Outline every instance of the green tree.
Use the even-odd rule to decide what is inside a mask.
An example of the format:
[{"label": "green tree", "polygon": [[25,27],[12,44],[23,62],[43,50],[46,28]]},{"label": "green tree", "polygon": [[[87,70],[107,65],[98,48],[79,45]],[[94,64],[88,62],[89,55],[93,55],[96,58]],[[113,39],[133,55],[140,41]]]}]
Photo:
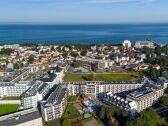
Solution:
[{"label": "green tree", "polygon": [[164,93],[168,95],[168,87],[167,87],[164,92],[166,92]]},{"label": "green tree", "polygon": [[32,54],[31,54],[28,59],[28,63],[33,63],[34,59],[34,55]]},{"label": "green tree", "polygon": [[2,48],[0,52],[0,54],[4,54],[9,55],[12,53],[12,49],[8,48],[7,49],[3,48]]},{"label": "green tree", "polygon": [[68,52],[63,52],[63,56],[65,59],[68,55]]},{"label": "green tree", "polygon": [[153,68],[151,68],[150,71],[150,77],[155,80],[156,79],[160,76],[160,74],[159,70],[157,70]]},{"label": "green tree", "polygon": [[15,63],[14,65],[14,69],[19,69],[20,68],[19,63]]},{"label": "green tree", "polygon": [[76,57],[78,56],[78,53],[77,52],[73,52],[72,51],[71,56]]},{"label": "green tree", "polygon": [[84,56],[86,56],[87,52],[87,50],[83,50],[82,52],[81,50],[81,55]]},{"label": "green tree", "polygon": [[80,61],[76,61],[72,64],[75,64],[73,66],[76,68],[82,66],[82,62]]},{"label": "green tree", "polygon": [[159,107],[161,107],[168,106],[168,96],[164,96],[160,97],[158,101],[156,106]]},{"label": "green tree", "polygon": [[85,75],[81,77],[83,78],[83,79],[87,81],[92,81],[93,79],[93,75]]},{"label": "green tree", "polygon": [[131,121],[127,122],[127,126],[154,126],[163,125],[165,124],[165,120],[158,115],[155,111],[154,109],[150,108],[150,109],[142,111],[139,116],[139,117]]}]

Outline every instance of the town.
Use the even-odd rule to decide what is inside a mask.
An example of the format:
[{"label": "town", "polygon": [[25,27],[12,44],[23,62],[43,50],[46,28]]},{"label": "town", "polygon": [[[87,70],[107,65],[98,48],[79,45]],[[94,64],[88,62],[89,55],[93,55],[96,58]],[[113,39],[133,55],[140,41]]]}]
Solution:
[{"label": "town", "polygon": [[[122,44],[91,44],[87,45],[79,44],[32,44],[28,43],[22,44],[1,44],[0,47],[0,126],[83,126],[87,126],[91,125],[96,126],[104,126],[108,125],[117,126],[138,126],[151,124],[167,126],[168,122],[168,45],[160,45],[151,40],[132,42],[128,40],[124,40]],[[151,122],[146,122],[144,119],[145,118]]]}]

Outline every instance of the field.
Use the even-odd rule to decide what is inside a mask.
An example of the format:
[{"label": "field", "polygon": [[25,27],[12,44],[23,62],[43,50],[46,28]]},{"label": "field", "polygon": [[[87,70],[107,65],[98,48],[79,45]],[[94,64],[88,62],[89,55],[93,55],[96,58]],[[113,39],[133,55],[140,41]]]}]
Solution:
[{"label": "field", "polygon": [[20,100],[20,97],[5,97],[0,100]]},{"label": "field", "polygon": [[[93,78],[92,81],[126,81],[138,79],[138,74],[137,76],[129,74],[93,74]],[[83,76],[87,76],[92,74],[66,74],[63,79],[65,82],[80,81],[88,81],[84,79]]]},{"label": "field", "polygon": [[1,116],[12,113],[16,112],[19,106],[18,104],[0,104],[0,116]]}]

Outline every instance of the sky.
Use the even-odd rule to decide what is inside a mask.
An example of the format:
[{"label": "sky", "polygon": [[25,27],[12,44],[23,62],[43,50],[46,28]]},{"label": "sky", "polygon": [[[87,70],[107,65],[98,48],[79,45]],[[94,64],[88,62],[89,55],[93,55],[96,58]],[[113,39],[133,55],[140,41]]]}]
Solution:
[{"label": "sky", "polygon": [[163,22],[168,23],[168,0],[0,0],[0,23],[49,23],[60,24],[58,23],[64,24],[69,23],[67,24],[76,23],[142,23],[146,22],[148,23]]}]

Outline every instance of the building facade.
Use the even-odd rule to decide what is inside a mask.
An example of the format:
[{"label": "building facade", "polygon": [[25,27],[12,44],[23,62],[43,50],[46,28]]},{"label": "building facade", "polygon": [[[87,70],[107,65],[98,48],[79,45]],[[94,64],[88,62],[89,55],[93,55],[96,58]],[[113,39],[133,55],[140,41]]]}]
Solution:
[{"label": "building facade", "polygon": [[19,96],[29,88],[32,84],[32,82],[28,81],[21,81],[17,83],[11,82],[0,82],[0,97],[6,97]]},{"label": "building facade", "polygon": [[116,81],[106,82],[100,81],[80,82],[71,82],[63,83],[67,85],[68,89],[68,91],[69,95],[73,95],[82,94],[89,96],[91,98],[101,97],[101,93],[104,92],[108,92],[117,93],[126,92],[132,89],[135,89],[140,87],[144,85],[140,83],[142,82],[138,81]]},{"label": "building facade", "polygon": [[53,120],[53,119],[61,117],[65,109],[67,102],[67,87],[63,85],[57,85],[55,89],[45,101],[44,99],[41,103],[41,114],[44,120],[46,121]]}]

